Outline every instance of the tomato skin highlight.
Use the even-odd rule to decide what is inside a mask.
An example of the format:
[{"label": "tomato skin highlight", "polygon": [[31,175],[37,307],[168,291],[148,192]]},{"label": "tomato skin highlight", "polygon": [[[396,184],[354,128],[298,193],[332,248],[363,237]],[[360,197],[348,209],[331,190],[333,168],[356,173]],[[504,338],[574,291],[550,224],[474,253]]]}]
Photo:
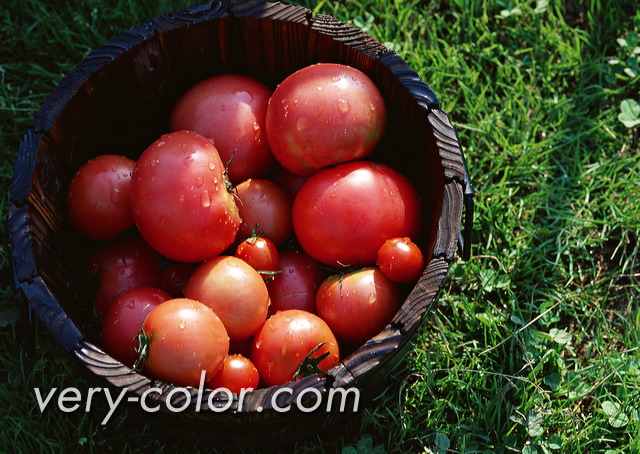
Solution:
[{"label": "tomato skin highlight", "polygon": [[162,136],[147,148],[138,159],[131,182],[131,200],[133,215],[138,229],[145,240],[163,255],[173,260],[183,262],[199,262],[220,254],[233,243],[241,220],[233,196],[227,191],[223,176],[224,168],[217,150],[210,139],[191,131],[177,131]]},{"label": "tomato skin highlight", "polygon": [[353,161],[322,170],[311,176],[299,191],[294,201],[292,213],[294,233],[305,252],[316,260],[335,268],[343,268],[349,266],[367,266],[375,264],[379,249],[388,238],[403,237],[417,238],[421,225],[421,213],[420,198],[411,182],[397,171],[385,165],[367,161]]},{"label": "tomato skin highlight", "polygon": [[84,236],[96,240],[110,239],[134,225],[130,201],[130,187],[131,175],[136,163],[132,160],[120,155],[102,155],[88,161],[77,170],[68,186],[66,198],[68,214],[73,224]]},{"label": "tomato skin highlight", "polygon": [[423,270],[424,264],[424,257],[420,248],[407,237],[402,238],[393,238],[388,240],[383,244],[378,252],[376,263],[385,276],[394,282],[401,284],[406,284],[416,281],[420,276]]},{"label": "tomato skin highlight", "polygon": [[170,118],[170,127],[171,131],[184,130],[192,130],[212,139],[225,166],[228,164],[228,179],[235,184],[250,178],[261,177],[269,171],[275,161],[269,147],[265,133],[265,119],[268,101],[272,93],[267,86],[248,76],[233,74],[220,74],[201,81],[188,89],[176,102]]},{"label": "tomato skin highlight", "polygon": [[362,344],[377,334],[392,320],[402,303],[402,295],[398,286],[387,278],[377,267],[368,267],[342,275],[329,276],[322,284],[317,294],[317,306],[318,314],[330,327],[340,341],[358,345]]},{"label": "tomato skin highlight", "polygon": [[304,175],[310,175],[327,166],[365,157],[379,142],[386,131],[387,114],[384,100],[378,88],[369,77],[356,68],[333,63],[317,63],[301,69],[287,77],[275,90],[269,101],[266,116],[266,134],[273,154],[278,162],[293,173]]},{"label": "tomato skin highlight", "polygon": [[319,363],[319,368],[325,372],[337,365],[339,358],[339,348],[337,340],[326,322],[316,315],[301,310],[288,310],[278,312],[270,317],[254,338],[251,354],[251,360],[259,371],[261,385],[266,387],[280,385],[291,381],[298,368],[307,355],[320,344],[325,344],[310,356],[316,358],[326,352],[330,354]]},{"label": "tomato skin highlight", "polygon": [[148,355],[144,361],[144,370],[154,378],[180,386],[199,386],[202,371],[205,371],[205,382],[210,380],[221,368],[229,349],[229,338],[222,322],[212,309],[199,302],[185,298],[176,298],[163,302],[149,313],[142,326],[143,331],[148,340]]},{"label": "tomato skin highlight", "polygon": [[247,263],[235,256],[219,256],[208,260],[195,269],[183,290],[185,297],[199,301],[213,309],[223,322],[231,340],[238,341],[253,336],[262,325],[266,319],[270,302],[268,291],[261,275]]},{"label": "tomato skin highlight", "polygon": [[101,344],[109,354],[129,367],[133,367],[139,356],[135,349],[138,344],[136,338],[146,317],[153,308],[172,297],[165,291],[151,287],[137,287],[124,292],[114,299],[103,320],[101,332]]}]

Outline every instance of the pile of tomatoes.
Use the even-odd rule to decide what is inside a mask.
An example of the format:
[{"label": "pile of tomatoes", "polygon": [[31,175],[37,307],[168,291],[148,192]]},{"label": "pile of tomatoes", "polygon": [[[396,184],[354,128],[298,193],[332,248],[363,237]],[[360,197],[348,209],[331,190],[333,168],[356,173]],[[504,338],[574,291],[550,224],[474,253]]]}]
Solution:
[{"label": "pile of tomatoes", "polygon": [[169,122],[170,130],[144,149],[135,161],[117,154],[101,155],[81,165],[67,188],[68,216],[80,233],[97,242],[87,261],[86,277],[96,283],[95,311],[101,323],[101,346],[113,357],[157,379],[183,386],[198,386],[203,372],[209,388],[225,387],[231,391],[285,384],[309,370],[326,372],[341,360],[341,351],[349,351],[379,333],[391,320],[403,301],[403,285],[415,282],[423,270],[424,257],[415,242],[421,227],[420,197],[408,179],[389,166],[365,160],[386,132],[387,111],[383,98],[372,80],[354,67],[320,62],[297,71],[272,90],[251,76],[232,74],[217,75],[195,84],[176,101]]}]

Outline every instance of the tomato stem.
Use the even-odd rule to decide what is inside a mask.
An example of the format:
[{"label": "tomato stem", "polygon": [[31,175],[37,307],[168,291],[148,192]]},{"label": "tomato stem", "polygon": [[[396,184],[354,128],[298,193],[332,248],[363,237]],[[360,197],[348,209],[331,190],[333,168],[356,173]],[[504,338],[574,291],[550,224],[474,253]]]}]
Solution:
[{"label": "tomato stem", "polygon": [[148,356],[149,348],[149,338],[146,334],[143,329],[140,329],[137,336],[134,338],[138,341],[138,345],[135,348],[136,354],[137,352],[139,356],[132,368],[134,371],[138,372],[142,370],[144,366],[145,361]]},{"label": "tomato stem", "polygon": [[302,375],[302,377],[309,376],[315,374],[324,374],[325,372],[319,367],[319,363],[331,353],[328,351],[317,357],[312,357],[310,356],[328,342],[324,342],[319,344],[310,351],[304,359],[294,374],[291,380],[295,380]]}]

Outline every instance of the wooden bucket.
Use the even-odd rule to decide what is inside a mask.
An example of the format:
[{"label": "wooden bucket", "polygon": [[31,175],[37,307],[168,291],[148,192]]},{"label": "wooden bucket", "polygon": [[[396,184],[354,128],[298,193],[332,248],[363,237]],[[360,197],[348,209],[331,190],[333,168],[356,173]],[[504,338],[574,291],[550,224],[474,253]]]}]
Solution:
[{"label": "wooden bucket", "polygon": [[[34,312],[59,343],[100,386],[128,390],[127,398],[147,421],[178,437],[216,445],[255,446],[275,444],[304,437],[331,426],[375,397],[386,378],[411,347],[410,340],[438,296],[459,243],[464,243],[463,252],[468,255],[470,229],[462,227],[463,210],[467,223],[471,221],[473,193],[457,136],[435,94],[397,54],[357,29],[326,15],[313,16],[308,9],[279,3],[219,1],[170,13],[137,25],[98,48],[65,77],[47,99],[25,135],[17,156],[10,199],[9,245],[16,289],[30,317]],[[286,385],[249,392],[243,399],[191,388],[180,389],[136,373],[101,350],[82,275],[80,260],[88,244],[76,236],[65,213],[65,189],[76,169],[91,157],[106,153],[124,154],[133,159],[168,128],[169,113],[176,98],[195,82],[219,73],[248,73],[273,88],[289,74],[314,62],[335,62],[354,66],[369,75],[383,93],[388,109],[388,135],[369,159],[385,163],[409,176],[422,197],[425,229],[419,245],[427,252],[425,270],[392,322],[383,331],[347,357],[324,377],[314,375]],[[358,390],[357,400],[355,393],[339,395],[338,391]],[[145,396],[146,410],[137,404]]]}]

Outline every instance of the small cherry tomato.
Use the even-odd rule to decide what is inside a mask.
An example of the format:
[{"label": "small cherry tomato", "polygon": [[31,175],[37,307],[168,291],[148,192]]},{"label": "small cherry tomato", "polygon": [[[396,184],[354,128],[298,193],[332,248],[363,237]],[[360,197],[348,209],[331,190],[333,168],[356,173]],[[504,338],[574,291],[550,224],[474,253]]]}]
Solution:
[{"label": "small cherry tomato", "polygon": [[[316,358],[329,351],[329,355],[319,362],[318,367],[325,372],[336,365],[339,360],[339,348],[337,340],[326,322],[316,315],[301,310],[288,310],[278,312],[270,317],[255,336],[251,354],[251,359],[258,370],[261,384],[266,387],[280,385],[292,381],[299,367],[306,357]],[[322,344],[313,354],[312,350]]]},{"label": "small cherry tomato", "polygon": [[166,301],[154,308],[147,316],[142,326],[143,337],[146,343],[146,353],[144,357],[144,370],[154,378],[180,386],[198,386],[204,370],[206,384],[220,369],[228,353],[229,339],[225,328],[222,322],[212,309],[197,301],[184,298],[179,298]]},{"label": "small cherry tomato", "polygon": [[279,270],[280,262],[278,249],[272,241],[264,237],[257,237],[253,236],[242,241],[236,249],[235,256],[243,260],[260,273],[263,278],[268,279],[272,277],[274,273]]},{"label": "small cherry tomato", "polygon": [[113,238],[117,234],[134,225],[130,201],[130,188],[131,176],[136,163],[126,157],[117,155],[102,155],[88,161],[79,168],[73,177],[67,189],[67,210],[70,218],[75,227],[84,235],[92,239],[101,240]]},{"label": "small cherry tomato", "polygon": [[147,315],[157,306],[167,300],[171,299],[171,295],[160,289],[149,287],[137,287],[124,292],[114,299],[103,320],[101,332],[101,343],[106,352],[126,365],[132,367],[140,355],[136,350],[138,343],[136,338]]},{"label": "small cherry tomato", "polygon": [[416,281],[420,276],[422,272],[424,264],[424,258],[421,250],[409,237],[388,239],[379,250],[376,263],[384,274],[391,280],[397,283],[404,284]]},{"label": "small cherry tomato", "polygon": [[318,314],[329,326],[339,340],[353,344],[362,344],[380,332],[394,317],[402,302],[402,296],[397,284],[388,279],[377,267],[369,267],[344,274],[338,274],[328,277],[319,288],[317,296],[317,308]]},{"label": "small cherry tomato", "polygon": [[226,357],[221,368],[216,375],[214,375],[207,385],[208,388],[214,390],[218,388],[223,388],[239,395],[243,389],[256,389],[259,384],[259,376],[258,371],[251,360],[239,354],[231,354]]}]

